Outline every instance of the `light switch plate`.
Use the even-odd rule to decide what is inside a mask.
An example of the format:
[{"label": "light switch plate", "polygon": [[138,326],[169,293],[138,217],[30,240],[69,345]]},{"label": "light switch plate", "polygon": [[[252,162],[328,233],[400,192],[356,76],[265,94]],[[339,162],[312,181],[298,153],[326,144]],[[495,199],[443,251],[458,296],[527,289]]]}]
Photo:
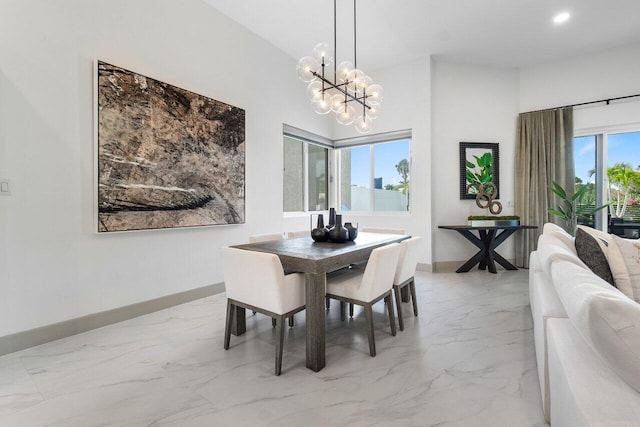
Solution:
[{"label": "light switch plate", "polygon": [[0,195],[4,196],[8,196],[11,195],[11,191],[10,180],[6,179],[0,179]]}]

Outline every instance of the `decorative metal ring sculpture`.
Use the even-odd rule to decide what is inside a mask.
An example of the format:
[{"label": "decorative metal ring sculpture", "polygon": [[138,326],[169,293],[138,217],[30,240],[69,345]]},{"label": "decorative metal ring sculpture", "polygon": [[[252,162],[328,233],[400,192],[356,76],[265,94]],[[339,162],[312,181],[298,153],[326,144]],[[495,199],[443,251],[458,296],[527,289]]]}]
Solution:
[{"label": "decorative metal ring sculpture", "polygon": [[469,184],[467,187],[467,191],[468,193],[470,188],[476,188],[477,192],[476,200],[476,204],[479,208],[484,209],[488,208],[492,214],[497,215],[502,212],[502,205],[499,201],[495,200],[495,196],[497,193],[497,188],[493,182],[487,182],[489,183],[475,184]]}]

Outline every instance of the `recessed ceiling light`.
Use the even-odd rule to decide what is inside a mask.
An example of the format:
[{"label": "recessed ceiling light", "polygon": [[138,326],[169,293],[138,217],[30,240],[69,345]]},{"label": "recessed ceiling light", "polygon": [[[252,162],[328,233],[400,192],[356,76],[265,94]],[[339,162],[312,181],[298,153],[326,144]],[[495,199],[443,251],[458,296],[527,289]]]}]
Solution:
[{"label": "recessed ceiling light", "polygon": [[571,15],[567,12],[562,12],[554,16],[553,21],[556,24],[560,24],[565,22],[569,20],[570,16]]}]

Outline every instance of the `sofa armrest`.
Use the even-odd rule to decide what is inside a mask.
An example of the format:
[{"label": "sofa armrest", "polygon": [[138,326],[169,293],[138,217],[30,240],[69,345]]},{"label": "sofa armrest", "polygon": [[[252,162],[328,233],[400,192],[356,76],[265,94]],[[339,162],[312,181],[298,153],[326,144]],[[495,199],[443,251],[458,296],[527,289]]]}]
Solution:
[{"label": "sofa armrest", "polygon": [[553,427],[574,426],[637,426],[640,419],[640,394],[622,380],[591,348],[574,327],[570,320],[557,318],[547,320],[550,394],[551,423]]}]

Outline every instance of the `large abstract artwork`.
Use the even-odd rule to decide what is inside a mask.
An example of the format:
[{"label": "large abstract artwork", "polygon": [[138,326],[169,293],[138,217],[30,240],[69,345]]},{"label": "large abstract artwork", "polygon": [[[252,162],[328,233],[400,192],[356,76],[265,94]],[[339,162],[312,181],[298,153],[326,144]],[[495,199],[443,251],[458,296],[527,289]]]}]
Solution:
[{"label": "large abstract artwork", "polygon": [[245,213],[244,189],[245,181],[245,114],[244,110],[103,62],[97,62],[98,133],[98,187],[97,191],[98,215],[98,231],[103,232],[244,223]]}]

